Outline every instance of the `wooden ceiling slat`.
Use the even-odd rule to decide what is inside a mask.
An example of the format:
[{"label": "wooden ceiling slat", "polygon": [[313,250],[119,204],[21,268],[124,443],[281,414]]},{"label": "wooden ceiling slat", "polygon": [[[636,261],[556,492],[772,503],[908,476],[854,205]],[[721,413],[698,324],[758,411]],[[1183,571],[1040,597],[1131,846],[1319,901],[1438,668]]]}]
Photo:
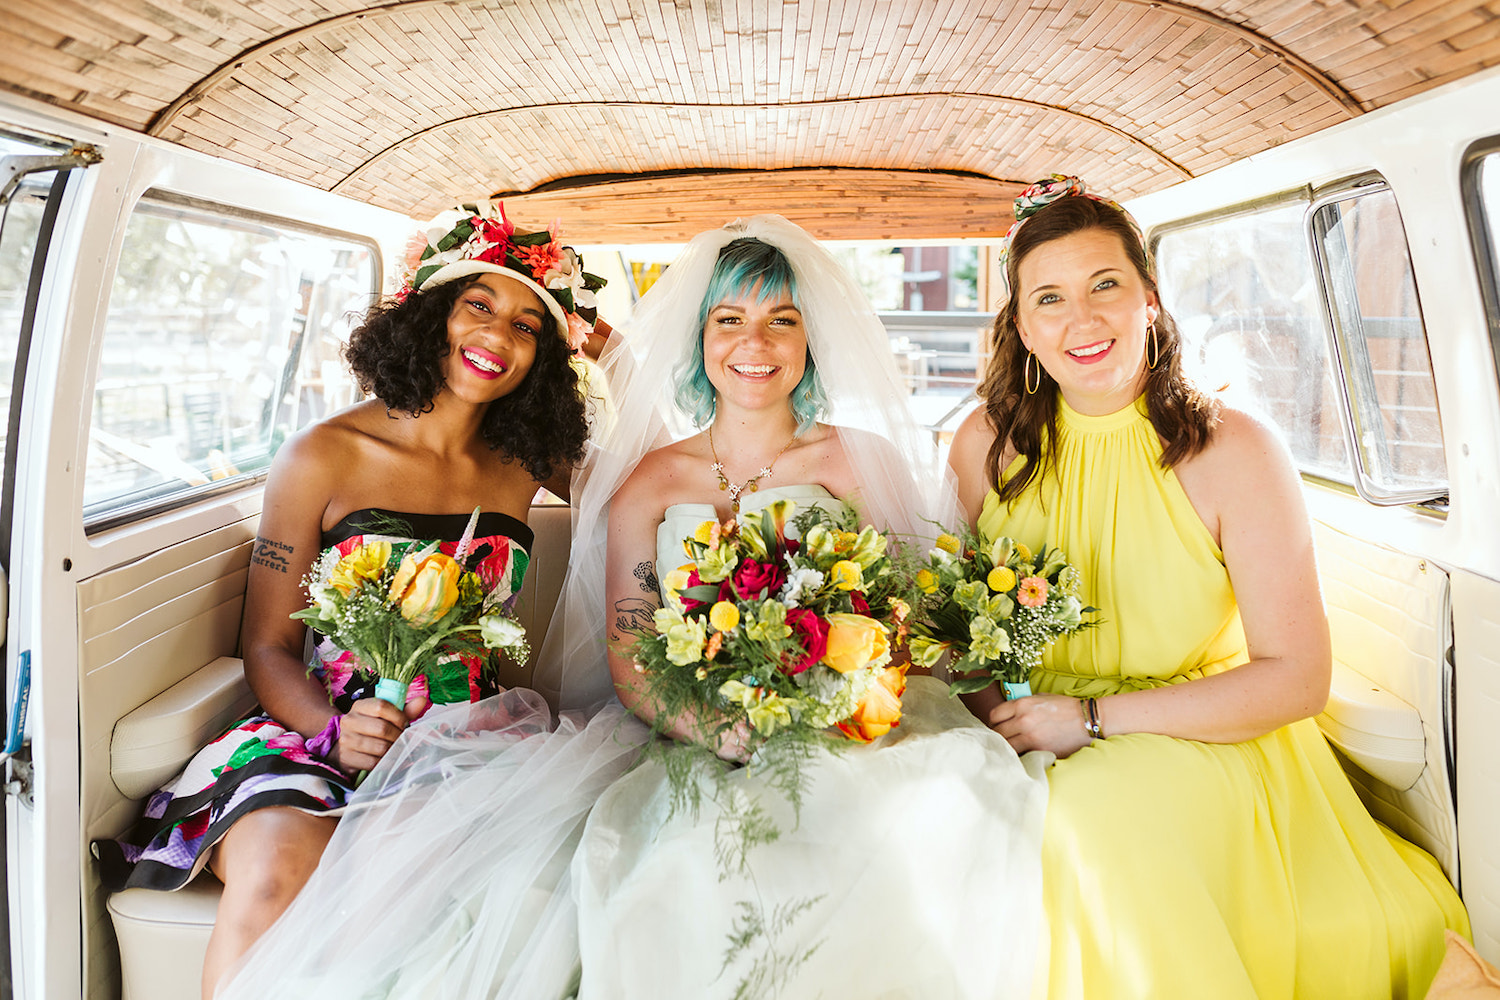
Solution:
[{"label": "wooden ceiling slat", "polygon": [[[384,8],[375,0],[12,0],[10,24],[0,29],[0,84],[133,128],[150,127],[189,146],[404,209],[582,174],[726,166],[938,167],[1015,179],[1061,160],[1088,163],[1109,186],[1144,191],[1349,117],[1343,91],[1371,109],[1500,61],[1500,2],[1471,0],[1231,0],[1195,9],[1123,0],[419,0]],[[1055,106],[1083,116],[1029,112],[1017,100]]]}]

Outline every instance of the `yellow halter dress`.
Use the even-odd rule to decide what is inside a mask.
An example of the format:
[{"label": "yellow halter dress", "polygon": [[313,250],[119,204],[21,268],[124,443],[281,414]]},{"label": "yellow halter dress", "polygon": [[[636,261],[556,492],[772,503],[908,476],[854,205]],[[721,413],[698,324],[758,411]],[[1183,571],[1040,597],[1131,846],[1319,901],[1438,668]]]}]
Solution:
[{"label": "yellow halter dress", "polygon": [[[1465,909],[1432,857],[1371,820],[1311,718],[1243,743],[1212,744],[1146,734],[1115,735],[1081,750],[1052,768],[1043,850],[1044,895],[1050,939],[1046,995],[1056,998],[1172,998],[1349,1000],[1422,997],[1444,955],[1444,926],[1469,934]],[[1161,446],[1141,400],[1109,416],[1082,416],[1059,399],[1058,463],[1008,506],[990,492],[978,522],[983,537],[1010,536],[1032,547],[1059,546],[1082,574],[1081,600],[1100,609],[1098,626],[1055,643],[1031,679],[1033,690],[1085,697],[1178,683],[1229,669],[1247,660],[1244,636],[1222,553],[1173,474],[1159,466]]]}]

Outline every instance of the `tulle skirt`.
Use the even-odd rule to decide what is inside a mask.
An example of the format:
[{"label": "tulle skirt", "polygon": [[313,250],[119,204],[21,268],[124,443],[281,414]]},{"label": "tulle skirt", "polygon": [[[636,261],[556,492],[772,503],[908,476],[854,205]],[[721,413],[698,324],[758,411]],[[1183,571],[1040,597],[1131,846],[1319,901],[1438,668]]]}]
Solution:
[{"label": "tulle skirt", "polygon": [[[583,972],[579,1000],[705,1000],[731,997],[744,984],[754,996],[955,999],[1028,997],[1041,919],[1040,845],[1047,795],[1044,768],[1051,755],[1030,755],[1024,763],[1001,737],[985,728],[936,679],[914,676],[903,700],[903,724],[876,744],[820,753],[804,768],[807,784],[799,816],[754,765],[730,774],[725,794],[765,805],[781,837],[749,851],[743,873],[716,854],[734,835],[717,804],[705,801],[697,814],[671,808],[670,782],[660,761],[651,760],[608,789],[590,817],[572,870],[579,911]],[[701,774],[703,788],[713,788],[714,776]]]},{"label": "tulle skirt", "polygon": [[436,708],[409,730],[355,793],[314,875],[295,901],[215,994],[221,1000],[261,1000],[266,997],[479,1000],[542,1000],[570,996],[578,981],[577,915],[569,868],[586,816],[605,789],[633,765],[645,740],[646,728],[616,705],[587,720],[565,713],[554,727],[545,701],[533,691],[516,689],[474,704]]}]

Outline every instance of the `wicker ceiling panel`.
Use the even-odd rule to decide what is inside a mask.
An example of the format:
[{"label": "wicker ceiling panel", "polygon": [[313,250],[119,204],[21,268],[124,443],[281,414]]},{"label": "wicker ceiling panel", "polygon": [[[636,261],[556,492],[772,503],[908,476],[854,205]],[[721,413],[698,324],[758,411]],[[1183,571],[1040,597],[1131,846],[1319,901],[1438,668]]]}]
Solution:
[{"label": "wicker ceiling panel", "polygon": [[676,0],[409,0],[403,3],[264,0],[6,0],[9,16],[0,28],[0,85],[195,148],[423,217],[455,202],[597,174],[833,167],[867,171],[954,171],[1013,182],[1065,168],[1122,197],[1154,190],[1500,61],[1500,23],[1493,0],[1227,0],[1210,8],[1167,0]]}]

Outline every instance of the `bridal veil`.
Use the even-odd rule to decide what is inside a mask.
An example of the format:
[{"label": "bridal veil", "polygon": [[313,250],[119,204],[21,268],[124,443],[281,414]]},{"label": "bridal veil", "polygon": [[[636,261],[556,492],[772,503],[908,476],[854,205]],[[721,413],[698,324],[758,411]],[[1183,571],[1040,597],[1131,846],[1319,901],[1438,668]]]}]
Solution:
[{"label": "bridal veil", "polygon": [[779,248],[791,264],[810,351],[831,406],[821,421],[837,426],[862,486],[853,500],[868,523],[905,534],[935,535],[934,523],[957,523],[957,505],[939,468],[932,435],[917,426],[891,353],[885,329],[860,287],[835,257],[802,229],[779,215],[762,215],[699,234],[638,303],[618,336],[612,337],[600,361],[610,398],[595,409],[589,454],[572,481],[573,533],[569,569],[535,673],[534,687],[558,708],[591,710],[614,696],[606,661],[604,576],[608,506],[613,495],[648,451],[697,432],[674,402],[674,374],[690,355],[694,338],[701,337],[700,307],[721,248],[736,238],[755,237]]}]

